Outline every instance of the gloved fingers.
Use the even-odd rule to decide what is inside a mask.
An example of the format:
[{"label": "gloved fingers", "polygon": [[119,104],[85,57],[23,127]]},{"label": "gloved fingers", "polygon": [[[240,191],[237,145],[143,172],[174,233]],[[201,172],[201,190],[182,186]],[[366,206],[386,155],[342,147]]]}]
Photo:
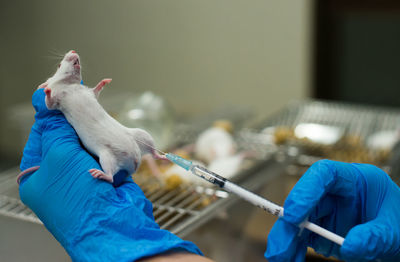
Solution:
[{"label": "gloved fingers", "polygon": [[133,205],[137,208],[143,211],[146,216],[154,220],[152,203],[148,200],[141,189],[133,180],[131,176],[128,176],[119,186],[115,187],[116,192],[120,202],[127,202],[131,205]]},{"label": "gloved fingers", "polygon": [[[61,146],[52,146],[44,157],[43,162],[40,169],[46,168],[49,172],[42,172],[42,175],[48,176],[48,178],[44,178],[46,184],[54,180],[64,183],[66,185],[76,183],[82,185],[88,185],[92,183],[92,181],[96,181],[89,172],[90,169],[101,169],[99,163],[77,144],[71,145],[66,144]],[[63,177],[67,178],[65,181]]]},{"label": "gloved fingers", "polygon": [[139,186],[134,182],[131,176],[127,176],[123,182],[119,185],[115,187],[118,196],[122,199],[128,200],[132,202],[133,203],[137,197],[145,197],[143,192]]},{"label": "gloved fingers", "polygon": [[[42,135],[42,159],[51,146],[62,146],[69,142],[75,145],[79,145],[79,141],[75,131],[65,118],[61,112],[57,110],[48,110],[45,101],[45,94],[43,89],[39,89],[34,92],[32,99],[32,103],[36,111],[35,118],[36,121],[34,125],[38,134],[41,133]],[[38,136],[34,136],[36,137],[32,141],[37,141]]]},{"label": "gloved fingers", "polygon": [[383,197],[387,191],[389,185],[394,183],[386,173],[381,169],[373,165],[367,164],[359,164],[355,163],[351,165],[357,170],[357,174],[363,176],[363,182],[365,183],[365,187],[360,190],[368,190],[368,195],[373,195],[379,197]]},{"label": "gloved fingers", "polygon": [[[307,218],[307,221],[311,222],[337,234],[344,237],[347,233],[354,225],[359,217],[358,212],[351,208],[352,209],[346,207],[345,210],[341,210],[340,204],[338,204],[334,196],[324,196]],[[340,246],[329,240],[305,228],[303,228],[304,233],[308,233],[307,242],[306,241],[307,246],[311,247],[318,253],[328,257],[332,256],[336,257],[340,257]]]},{"label": "gloved fingers", "polygon": [[42,141],[41,139],[42,133],[41,131],[35,123],[32,127],[31,130],[28,140],[24,147],[23,156],[21,160],[20,167],[21,171],[25,170],[33,166],[39,166],[42,159]]},{"label": "gloved fingers", "polygon": [[290,193],[285,202],[284,219],[294,224],[299,224],[305,220],[305,219],[318,204],[323,197],[328,193],[333,195],[345,197],[353,197],[357,193],[355,189],[356,172],[358,176],[358,172],[351,164],[327,160],[321,160],[312,165],[297,183]]},{"label": "gloved fingers", "polygon": [[126,171],[122,170],[115,175],[114,176],[114,182],[113,184],[117,192],[122,195],[125,194],[136,195],[139,193],[143,194],[142,190],[140,189],[134,181],[132,175],[128,174]]},{"label": "gloved fingers", "polygon": [[350,230],[345,239],[344,245],[341,250],[342,254],[346,257],[360,257],[364,259],[378,258],[385,259],[385,261],[400,261],[400,209],[398,208],[400,197],[400,188],[389,178],[387,174],[380,170],[381,174],[378,172],[373,173],[366,176],[369,183],[368,189],[368,195],[364,201],[365,211],[364,220],[369,222],[357,226]]},{"label": "gloved fingers", "polygon": [[40,165],[42,157],[42,140],[41,138],[43,130],[42,123],[44,122],[40,119],[45,117],[49,112],[45,104],[44,99],[44,92],[36,91],[32,97],[32,104],[35,108],[36,112],[35,118],[39,118],[39,121],[36,121],[32,127],[27,143],[25,145],[23,155],[20,165],[21,171],[25,170],[31,167]]},{"label": "gloved fingers", "polygon": [[375,219],[364,224],[357,225],[349,231],[340,250],[343,259],[348,260],[353,260],[362,259],[371,260],[379,258],[392,257],[397,254],[400,259],[400,253],[398,240],[393,233],[394,228],[379,219]]},{"label": "gloved fingers", "polygon": [[67,153],[74,154],[78,153],[81,151],[86,151],[82,147],[79,139],[75,131],[64,118],[57,122],[53,119],[52,123],[46,124],[46,128],[45,126],[42,137],[42,157],[44,158],[47,154],[50,149],[54,147],[57,147],[63,150]]},{"label": "gloved fingers", "polygon": [[[114,185],[116,190],[120,190],[124,191],[126,186],[128,189],[129,187],[134,181],[132,177],[132,175],[128,175],[127,172],[122,172],[124,173],[121,173],[121,183],[117,184],[119,185]],[[125,176],[122,177],[122,175],[123,175]]]},{"label": "gloved fingers", "polygon": [[133,180],[132,177],[133,176],[127,175],[122,182],[115,186],[115,190],[116,190],[118,196],[120,196],[120,198],[129,199],[130,199],[132,202],[135,197],[135,196],[139,194],[143,194],[142,190],[137,185]]},{"label": "gloved fingers", "polygon": [[269,234],[268,239],[267,245],[267,249],[264,255],[270,262],[278,262],[304,261],[306,250],[306,239],[308,238],[309,232],[303,230],[299,236],[300,229],[299,227],[287,222],[281,218],[279,218],[274,225]]},{"label": "gloved fingers", "polygon": [[326,220],[327,217],[331,217],[333,216],[337,206],[336,203],[337,200],[335,196],[328,194],[324,196],[323,196],[309,215],[309,221],[314,222],[320,223]]},{"label": "gloved fingers", "polygon": [[[335,197],[328,195],[323,197],[317,205],[312,211],[309,216],[307,220],[328,230],[334,232],[336,229],[336,213],[335,215],[336,208],[336,204]],[[330,241],[322,237],[315,233],[310,232],[309,241],[308,245],[312,247],[315,251],[329,257],[332,253],[334,244]]]},{"label": "gloved fingers", "polygon": [[307,246],[305,245],[298,245],[297,248],[296,254],[295,256],[295,260],[293,261],[297,262],[301,262],[305,261],[305,257],[307,252]]},{"label": "gloved fingers", "polygon": [[32,98],[32,104],[36,112],[35,117],[36,121],[40,124],[42,124],[48,116],[53,114],[58,111],[56,110],[49,110],[46,105],[45,100],[45,96],[44,89],[38,89],[33,93]]}]

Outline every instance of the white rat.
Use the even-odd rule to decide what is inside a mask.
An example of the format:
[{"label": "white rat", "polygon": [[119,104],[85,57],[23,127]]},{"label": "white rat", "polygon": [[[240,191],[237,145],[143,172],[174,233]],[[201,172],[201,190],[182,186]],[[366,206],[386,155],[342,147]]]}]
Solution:
[{"label": "white rat", "polygon": [[112,81],[109,79],[104,79],[94,88],[89,88],[81,84],[81,69],[79,55],[74,51],[70,51],[63,58],[56,73],[43,84],[38,87],[44,89],[46,95],[45,102],[49,110],[58,109],[63,113],[68,121],[74,128],[86,149],[93,154],[98,156],[101,167],[104,171],[97,169],[90,169],[89,172],[95,178],[102,179],[112,183],[114,175],[121,170],[125,170],[131,175],[139,166],[143,155],[148,153],[157,159],[167,159],[155,151],[153,138],[144,130],[137,128],[128,128],[122,125],[108,114],[99,103],[97,98],[104,85]]},{"label": "white rat", "polygon": [[196,142],[195,147],[196,156],[200,159],[208,163],[210,163],[216,159],[228,157],[233,155],[236,151],[236,144],[232,136],[225,128],[226,127],[219,125],[224,121],[217,121],[213,127],[207,129],[199,135]]}]

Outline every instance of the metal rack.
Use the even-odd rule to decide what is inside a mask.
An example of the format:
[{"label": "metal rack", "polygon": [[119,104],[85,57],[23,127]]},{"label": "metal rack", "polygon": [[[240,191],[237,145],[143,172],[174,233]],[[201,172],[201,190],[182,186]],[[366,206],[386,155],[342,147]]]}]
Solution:
[{"label": "metal rack", "polygon": [[[343,103],[313,100],[309,101],[293,102],[283,109],[265,120],[256,128],[246,130],[248,137],[259,137],[274,136],[267,131],[278,127],[285,127],[294,130],[298,126],[305,123],[311,123],[323,126],[338,128],[342,131],[342,138],[349,136],[356,137],[360,140],[357,145],[370,156],[371,163],[378,165],[390,174],[395,181],[400,180],[396,174],[391,174],[390,160],[392,152],[388,149],[386,157],[382,158],[382,152],[370,147],[367,142],[370,137],[378,132],[387,131],[399,132],[400,128],[400,109],[389,108]],[[328,146],[310,142],[305,142],[300,139],[292,139],[283,145],[279,146],[289,155],[295,158],[296,165],[290,167],[290,173],[300,175],[312,164],[317,161],[324,158],[334,159],[334,157],[321,153],[328,151],[344,152],[352,150],[352,144],[348,145],[344,139],[334,144]],[[337,160],[346,161],[342,159]]]},{"label": "metal rack", "polygon": [[219,201],[229,197],[228,193],[216,189],[191,186],[184,188],[183,186],[170,190],[163,187],[156,187],[149,185],[149,181],[145,179],[135,179],[137,183],[142,189],[147,198],[153,203],[153,213],[155,220],[160,226],[162,229],[166,229],[176,234],[180,233],[182,227],[181,224],[200,216],[200,213],[209,205],[213,205],[218,204]]},{"label": "metal rack", "polygon": [[[231,205],[238,198],[216,188],[206,188],[199,186],[180,187],[170,190],[163,188],[155,187],[145,179],[134,179],[142,189],[146,196],[153,204],[153,214],[156,221],[162,229],[166,229],[182,237],[186,235],[210,219],[223,209]],[[0,189],[0,215],[2,215],[38,224],[42,223],[29,208],[24,205],[18,198],[18,188],[15,179],[18,169],[14,168],[1,174]],[[260,161],[251,168],[242,172],[239,177],[246,177],[244,185],[251,189],[259,186],[261,180],[266,181],[270,178],[264,175],[264,168],[277,168],[277,163],[271,160],[266,162]]]},{"label": "metal rack", "polygon": [[285,126],[294,127],[301,123],[307,122],[323,124],[335,126],[343,128],[349,133],[360,135],[363,139],[378,131],[399,129],[400,125],[400,110],[392,108],[388,108],[371,106],[367,106],[343,103],[313,100],[309,101],[293,102],[282,110],[265,120],[259,127],[264,128],[272,126]]},{"label": "metal rack", "polygon": [[19,199],[18,190],[15,178],[19,171],[18,168],[13,168],[3,172],[0,176],[0,215],[2,215],[27,221],[39,224],[43,224],[42,223],[29,208],[24,205]]}]

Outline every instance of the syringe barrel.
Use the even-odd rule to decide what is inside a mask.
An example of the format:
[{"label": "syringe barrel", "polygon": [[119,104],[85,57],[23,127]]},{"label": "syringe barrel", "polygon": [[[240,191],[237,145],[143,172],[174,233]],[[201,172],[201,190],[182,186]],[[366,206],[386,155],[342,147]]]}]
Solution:
[{"label": "syringe barrel", "polygon": [[203,167],[195,165],[191,167],[190,171],[196,175],[210,182],[219,186],[227,191],[235,194],[257,206],[274,215],[279,216],[283,216],[283,209],[282,207],[271,202],[243,188],[231,182],[225,178],[218,175],[210,171]]},{"label": "syringe barrel", "polygon": [[319,226],[315,224],[308,221],[304,221],[301,226],[303,226],[309,230],[331,241],[341,246],[343,245],[344,239],[344,238]]},{"label": "syringe barrel", "polygon": [[191,166],[190,171],[197,176],[206,180],[221,187],[222,189],[224,186],[226,181],[228,181],[227,179],[201,166],[196,165],[192,165],[194,166]]},{"label": "syringe barrel", "polygon": [[283,216],[283,207],[280,206],[257,195],[229,181],[226,181],[224,187],[225,190],[233,193],[237,195],[255,205],[276,216]]}]

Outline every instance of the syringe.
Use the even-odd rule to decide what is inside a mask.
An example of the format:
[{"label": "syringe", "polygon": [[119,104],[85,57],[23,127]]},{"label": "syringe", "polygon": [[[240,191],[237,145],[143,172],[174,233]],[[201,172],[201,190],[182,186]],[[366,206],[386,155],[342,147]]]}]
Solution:
[{"label": "syringe", "polygon": [[[201,166],[195,165],[190,161],[171,153],[166,153],[165,156],[172,162],[198,176],[206,180],[211,183],[215,184],[229,192],[233,193],[253,204],[276,216],[284,216],[284,208],[265,199],[233,183],[221,176],[212,172]],[[311,231],[339,245],[342,245],[344,241],[344,238],[321,227],[317,225],[306,220],[299,226],[306,228]]]}]

